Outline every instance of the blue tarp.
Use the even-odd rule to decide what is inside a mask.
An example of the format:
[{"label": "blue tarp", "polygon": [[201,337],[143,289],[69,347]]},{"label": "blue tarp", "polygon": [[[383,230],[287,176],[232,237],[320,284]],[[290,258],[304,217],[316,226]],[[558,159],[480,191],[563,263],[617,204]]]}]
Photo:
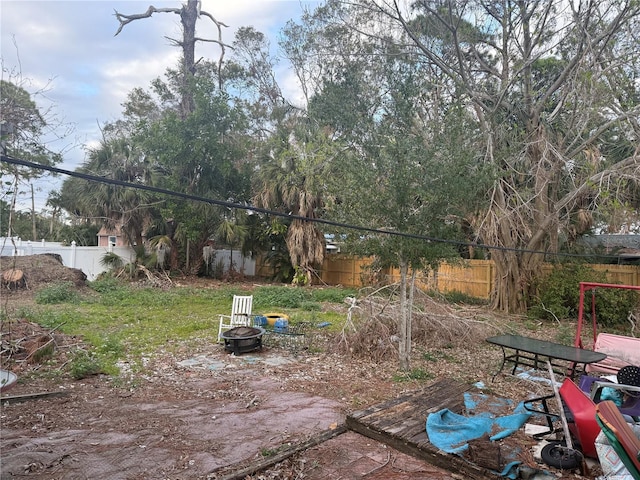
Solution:
[{"label": "blue tarp", "polygon": [[[468,411],[481,411],[471,416],[464,416],[453,412],[448,409],[443,409],[428,416],[426,423],[426,429],[430,442],[439,449],[448,453],[460,454],[469,448],[468,442],[488,435],[492,441],[501,439],[520,429],[532,414],[526,411],[522,401],[515,407],[510,415],[497,416],[496,412],[504,411],[506,407],[512,407],[512,402],[507,399],[501,399],[481,394],[465,394],[465,404]],[[502,475],[514,477],[511,472],[519,462],[512,462],[503,469]]]},{"label": "blue tarp", "polygon": [[447,409],[443,409],[428,416],[426,426],[429,441],[438,448],[448,453],[460,453],[468,449],[468,441],[496,432],[489,436],[491,440],[499,440],[511,434],[521,428],[529,417],[530,413],[523,413],[494,418],[483,415],[467,417],[454,413]]}]

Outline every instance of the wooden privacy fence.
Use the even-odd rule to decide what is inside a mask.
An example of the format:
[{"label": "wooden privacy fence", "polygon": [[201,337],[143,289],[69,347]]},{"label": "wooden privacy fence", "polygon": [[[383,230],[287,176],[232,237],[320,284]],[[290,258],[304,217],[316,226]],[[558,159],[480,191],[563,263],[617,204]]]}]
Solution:
[{"label": "wooden privacy fence", "polygon": [[[623,265],[601,264],[589,264],[588,266],[594,270],[598,271],[605,272],[607,279],[609,283],[617,283],[625,285],[640,286],[640,266],[634,265]],[[545,263],[542,268],[544,274],[550,273],[554,266]]]},{"label": "wooden privacy fence", "polygon": [[[436,290],[443,293],[456,291],[473,297],[485,299],[489,298],[494,284],[495,266],[493,260],[464,260],[457,264],[442,264],[437,272],[426,272],[417,276],[418,287],[428,290]],[[370,257],[359,257],[337,254],[332,254],[325,258],[317,283],[357,288],[379,284],[399,282],[400,278],[399,269],[372,270],[371,266],[374,260]],[[640,286],[640,266],[630,265],[590,264],[591,269],[605,272],[609,282]],[[267,265],[263,258],[259,258],[256,263],[256,276],[269,277],[273,275],[273,269]],[[550,273],[553,268],[552,264],[544,264],[542,270],[543,274]]]},{"label": "wooden privacy fence", "polygon": [[[493,284],[494,266],[493,262],[489,260],[472,260],[459,265],[443,264],[437,272],[419,272],[417,276],[417,287],[427,290],[436,290],[442,292],[458,291],[477,298],[489,298]],[[382,283],[394,283],[400,280],[400,269],[386,269],[375,271],[371,268],[373,258],[365,258],[336,255],[332,255],[324,261],[320,277],[323,282],[330,285],[340,285],[359,288],[364,286]]]},{"label": "wooden privacy fence", "polygon": [[[430,272],[423,274],[418,274],[417,280],[419,288],[448,292],[457,291],[473,297],[487,299],[490,295],[493,287],[495,271],[494,261],[488,260],[465,260],[458,265],[443,264],[436,273]],[[400,274],[398,269],[379,271],[371,271],[372,259],[342,255],[332,255],[325,259],[320,275],[321,281],[330,285],[339,285],[358,288],[382,282],[391,283],[400,281]],[[592,264],[588,265],[595,270],[605,272],[608,280],[613,283],[620,283],[628,285],[640,285],[640,266],[630,265],[616,265]],[[550,264],[544,264],[542,273],[549,273],[554,267]]]}]

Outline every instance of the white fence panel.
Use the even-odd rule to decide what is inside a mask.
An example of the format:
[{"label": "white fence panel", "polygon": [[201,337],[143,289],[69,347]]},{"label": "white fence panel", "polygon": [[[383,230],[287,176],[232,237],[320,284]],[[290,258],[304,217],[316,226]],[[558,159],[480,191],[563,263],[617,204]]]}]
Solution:
[{"label": "white fence panel", "polygon": [[99,263],[105,254],[111,252],[116,254],[123,259],[124,263],[132,262],[135,258],[135,253],[133,249],[129,247],[116,247],[76,246],[74,241],[71,246],[56,242],[48,242],[44,241],[38,242],[24,241],[18,238],[13,240],[9,238],[0,237],[0,256],[19,256],[45,254],[55,254],[60,256],[64,265],[71,268],[76,268],[81,270],[86,274],[89,281],[95,280],[99,274],[109,269]]},{"label": "white fence panel", "polygon": [[212,263],[212,267],[222,261],[224,272],[228,272],[233,261],[234,270],[248,276],[255,276],[256,264],[256,260],[250,257],[243,257],[240,251],[236,250],[232,251],[227,249],[215,249],[215,257]]},{"label": "white fence panel", "polygon": [[[24,241],[19,238],[15,239],[0,237],[0,256],[19,256],[43,254],[56,254],[60,256],[64,266],[80,269],[86,274],[89,281],[95,280],[99,274],[109,269],[99,263],[105,254],[111,252],[122,258],[125,264],[135,261],[135,251],[130,247],[109,247],[87,246],[66,245],[56,242],[47,242],[43,240],[39,242]],[[232,261],[236,271],[241,272],[247,276],[255,276],[256,260],[249,257],[243,257],[239,251],[221,250],[215,250],[215,259],[213,263],[222,262],[225,272],[229,270]]]}]

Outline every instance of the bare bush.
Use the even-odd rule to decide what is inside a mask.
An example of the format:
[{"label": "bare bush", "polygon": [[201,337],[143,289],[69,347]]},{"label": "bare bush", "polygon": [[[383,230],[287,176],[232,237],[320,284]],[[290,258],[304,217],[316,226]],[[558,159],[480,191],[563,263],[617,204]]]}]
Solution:
[{"label": "bare bush", "polygon": [[[357,299],[356,304],[352,306],[343,330],[336,335],[333,344],[336,352],[377,361],[390,360],[398,355],[398,320],[400,313],[399,301],[395,296],[391,286],[376,291]],[[486,337],[490,326],[485,321],[477,319],[477,310],[472,307],[454,307],[417,290],[415,295],[412,316],[412,342],[414,346],[423,346],[431,348],[459,347]],[[390,293],[387,297],[381,293]]]}]

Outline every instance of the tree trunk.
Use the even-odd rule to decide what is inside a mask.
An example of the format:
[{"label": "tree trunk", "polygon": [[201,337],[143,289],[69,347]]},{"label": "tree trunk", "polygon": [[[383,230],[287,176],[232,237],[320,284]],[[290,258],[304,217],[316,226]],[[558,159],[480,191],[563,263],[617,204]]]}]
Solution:
[{"label": "tree trunk", "polygon": [[496,270],[494,288],[492,294],[492,307],[496,309],[511,313],[522,312],[526,311],[526,303],[523,297],[523,287],[521,284],[521,270],[518,256],[515,252],[507,251],[499,251],[492,254]]},{"label": "tree trunk", "polygon": [[408,264],[405,262],[401,262],[400,267],[401,280],[400,289],[400,315],[398,332],[399,330],[399,366],[402,371],[410,371],[411,337],[411,330],[409,310],[407,299],[407,284]]},{"label": "tree trunk", "polygon": [[53,236],[54,226],[58,213],[58,208],[54,206],[52,213],[49,223],[49,237],[50,241]]},{"label": "tree trunk", "polygon": [[[556,182],[559,176],[558,165],[562,165],[549,150],[549,140],[544,128],[540,125],[534,125],[527,136],[530,140],[526,152],[527,163],[532,166],[533,193],[528,203],[509,194],[508,180],[504,180],[496,188],[491,208],[494,221],[487,233],[493,244],[506,249],[492,251],[492,258],[496,265],[496,278],[493,302],[493,307],[509,313],[522,313],[526,311],[532,294],[532,280],[540,276],[540,269],[544,259],[544,254],[531,252],[557,251],[558,223]],[[511,184],[517,183],[512,179]]]},{"label": "tree trunk", "polygon": [[3,272],[2,277],[2,285],[8,289],[12,290],[26,287],[26,283],[23,271],[18,269],[10,269]]},{"label": "tree trunk", "polygon": [[31,213],[32,225],[32,237],[33,243],[37,241],[36,219],[35,204],[35,200],[33,183],[30,184],[31,190],[31,203],[32,209]]},{"label": "tree trunk", "polygon": [[412,316],[414,301],[415,286],[415,282],[417,274],[417,271],[414,267],[412,270],[410,282],[409,286],[409,290],[407,310],[407,316],[408,318],[407,323],[407,327],[408,349],[409,357],[412,351],[412,326],[413,316]]},{"label": "tree trunk", "polygon": [[181,112],[183,119],[194,111],[195,106],[193,96],[189,84],[195,73],[195,38],[196,24],[198,17],[198,7],[197,9],[198,0],[188,0],[187,4],[181,9],[180,14],[183,31],[183,36],[181,44],[183,57],[183,74],[181,79],[182,85]]}]

